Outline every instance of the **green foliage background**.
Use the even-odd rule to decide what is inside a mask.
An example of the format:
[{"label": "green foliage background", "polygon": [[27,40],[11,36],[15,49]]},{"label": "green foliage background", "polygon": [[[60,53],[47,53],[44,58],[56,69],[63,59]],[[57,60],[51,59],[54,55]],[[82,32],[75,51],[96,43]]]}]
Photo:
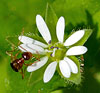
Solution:
[{"label": "green foliage background", "polygon": [[[94,93],[94,92],[99,93],[100,91],[100,64],[99,60],[100,52],[100,0],[1,0],[0,3],[0,93],[38,93],[40,90],[40,93],[46,93],[52,90],[58,89],[58,91],[52,93],[91,93],[89,92]],[[9,65],[10,61],[10,57],[4,53],[9,50],[10,50],[10,45],[5,39],[9,36],[16,36],[20,35],[21,32],[23,27],[25,28],[25,33],[30,32],[36,31],[35,18],[38,13],[44,17],[45,17],[46,7],[47,3],[51,4],[58,18],[63,15],[66,21],[66,32],[69,33],[74,29],[76,30],[79,29],[84,29],[89,28],[93,29],[93,32],[91,36],[85,44],[85,45],[88,49],[88,52],[84,55],[85,60],[84,64],[85,64],[83,77],[81,78],[83,79],[82,83],[78,86],[74,86],[66,88],[62,87],[62,86],[59,89],[59,85],[56,81],[55,85],[51,83],[52,84],[41,85],[43,84],[42,80],[40,81],[39,81],[40,85],[37,85],[38,81],[37,81],[33,82],[29,77],[29,73],[26,73],[26,77],[23,81],[19,73],[17,73],[13,72]],[[34,72],[31,77],[35,79],[33,80],[39,80],[39,76],[37,79],[37,76]],[[61,79],[60,84],[64,86]],[[42,74],[42,72],[40,73],[38,69],[38,73]],[[53,79],[56,80],[56,77]]]}]

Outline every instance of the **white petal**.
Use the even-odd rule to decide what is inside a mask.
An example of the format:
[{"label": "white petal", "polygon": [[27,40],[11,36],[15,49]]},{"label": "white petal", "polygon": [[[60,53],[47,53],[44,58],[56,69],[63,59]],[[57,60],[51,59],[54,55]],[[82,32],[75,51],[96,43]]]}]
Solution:
[{"label": "white petal", "polygon": [[64,44],[65,46],[69,46],[74,44],[80,40],[84,35],[85,31],[84,30],[81,30],[77,31],[73,34],[66,40]]},{"label": "white petal", "polygon": [[64,17],[60,17],[57,23],[56,30],[57,37],[59,41],[59,42],[63,43],[64,35],[65,23]]},{"label": "white petal", "polygon": [[66,52],[67,57],[68,56],[73,55],[79,55],[83,54],[87,52],[87,48],[83,46],[75,46],[71,48]]},{"label": "white petal", "polygon": [[24,36],[19,36],[18,38],[22,43],[27,44],[29,43],[38,45],[45,48],[47,47],[47,45],[41,42],[28,37]]},{"label": "white petal", "polygon": [[17,47],[23,52],[31,52],[33,55],[35,53],[36,55],[36,51],[30,48],[25,44],[21,44],[21,45]]},{"label": "white petal", "polygon": [[41,47],[45,48],[49,47],[47,45],[39,41],[35,40],[34,44],[41,46]]},{"label": "white petal", "polygon": [[48,57],[44,57],[40,59],[41,60],[36,63],[32,62],[34,63],[32,65],[27,67],[27,71],[30,72],[34,71],[40,68],[46,64],[48,60]]},{"label": "white petal", "polygon": [[44,75],[43,79],[44,83],[48,83],[46,82],[50,81],[54,74],[56,69],[57,64],[56,60],[55,62],[50,63],[46,69]]},{"label": "white petal", "polygon": [[43,48],[39,46],[32,44],[27,44],[27,46],[36,51],[40,53],[44,53],[45,52]]},{"label": "white petal", "polygon": [[46,42],[49,43],[51,40],[51,36],[48,28],[45,22],[41,16],[39,15],[37,15],[36,18],[36,24],[39,31]]},{"label": "white petal", "polygon": [[71,71],[72,72],[76,74],[77,72],[78,74],[78,69],[76,64],[70,59],[67,57],[65,57],[64,60],[69,64]]},{"label": "white petal", "polygon": [[34,41],[34,39],[24,36],[19,36],[18,38],[21,42],[25,44],[29,43],[33,43]]},{"label": "white petal", "polygon": [[60,70],[63,76],[67,78],[69,78],[71,74],[71,72],[70,68],[68,64],[65,60],[61,60],[59,63]]}]

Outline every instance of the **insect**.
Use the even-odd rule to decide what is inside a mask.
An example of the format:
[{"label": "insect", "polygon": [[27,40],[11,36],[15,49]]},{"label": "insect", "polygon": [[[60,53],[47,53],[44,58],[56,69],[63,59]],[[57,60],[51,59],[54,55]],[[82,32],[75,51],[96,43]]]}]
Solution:
[{"label": "insect", "polygon": [[[38,51],[35,52],[38,54],[38,58],[34,56],[31,52],[29,52],[25,49],[22,47],[20,48],[22,48],[27,52],[22,52],[17,50],[16,50],[15,46],[12,46],[12,51],[6,51],[6,52],[10,57],[11,55],[11,60],[12,62],[10,64],[11,68],[16,72],[20,72],[22,76],[22,78],[24,78],[25,68],[23,70],[23,66],[27,66],[25,67],[32,65],[32,64],[37,62],[41,60],[40,59]],[[33,59],[33,57],[36,61],[33,62],[29,64],[27,62],[27,65],[25,61],[28,61]],[[19,58],[16,57],[18,56],[20,52],[21,52],[21,57]],[[18,42],[18,47],[20,44],[20,42]],[[12,53],[17,52],[15,55]]]},{"label": "insect", "polygon": [[[38,55],[38,57],[35,57],[31,52],[25,51],[27,52],[23,52],[22,51],[21,56],[22,57],[18,58],[17,57],[19,53],[19,52],[15,55],[16,56],[12,55],[12,53],[10,53],[11,59],[12,62],[10,64],[11,68],[16,72],[21,72],[19,73],[23,76],[21,77],[24,78],[25,69],[25,67],[23,71],[23,66],[27,66],[26,67],[36,63],[40,61],[40,59],[38,51],[36,51]],[[33,61],[33,62],[28,64],[28,63],[25,62],[33,59],[33,58],[37,61]],[[13,52],[14,51],[9,51],[9,52]],[[6,52],[8,55],[8,51]]]},{"label": "insect", "polygon": [[25,60],[30,60],[32,57],[32,53],[28,52],[23,52],[22,55],[22,57],[18,59],[16,59],[10,63],[11,66],[14,71],[17,72],[21,69],[23,65]]}]

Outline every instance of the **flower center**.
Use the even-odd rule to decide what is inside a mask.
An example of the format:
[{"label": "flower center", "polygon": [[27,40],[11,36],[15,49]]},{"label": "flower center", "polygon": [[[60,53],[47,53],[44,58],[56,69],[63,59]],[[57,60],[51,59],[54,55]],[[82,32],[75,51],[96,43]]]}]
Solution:
[{"label": "flower center", "polygon": [[57,61],[62,60],[65,56],[65,52],[66,54],[67,49],[63,44],[59,43],[55,43],[54,45],[50,44],[49,45],[49,46],[46,50],[46,52],[47,56],[51,58],[52,61]]}]

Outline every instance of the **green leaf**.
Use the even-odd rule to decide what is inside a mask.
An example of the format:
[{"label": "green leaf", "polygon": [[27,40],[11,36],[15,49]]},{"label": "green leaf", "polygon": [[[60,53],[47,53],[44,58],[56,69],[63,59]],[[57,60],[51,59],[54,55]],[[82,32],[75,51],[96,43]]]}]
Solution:
[{"label": "green leaf", "polygon": [[52,7],[48,4],[47,5],[46,11],[45,20],[51,34],[52,39],[52,43],[58,42],[57,41],[56,30],[56,26],[58,19]]}]

